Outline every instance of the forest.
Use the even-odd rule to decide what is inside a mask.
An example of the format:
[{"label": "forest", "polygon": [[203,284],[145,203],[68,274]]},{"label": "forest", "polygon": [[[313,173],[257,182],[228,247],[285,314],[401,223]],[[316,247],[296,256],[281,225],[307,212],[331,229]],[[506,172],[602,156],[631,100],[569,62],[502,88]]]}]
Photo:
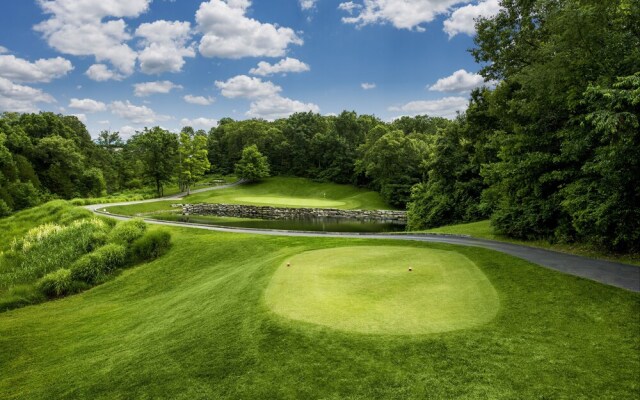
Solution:
[{"label": "forest", "polygon": [[[46,112],[35,114],[4,113],[0,118],[0,216],[56,198],[98,197],[151,185],[160,197],[167,182],[176,182],[186,191],[203,173],[248,173],[253,180],[266,175],[294,176],[367,187],[379,192],[390,205],[409,210],[409,229],[414,230],[490,218],[496,231],[513,238],[586,243],[619,253],[640,252],[640,4],[634,0],[605,1],[508,1],[497,16],[477,21],[478,32],[472,52],[487,83],[485,87],[472,91],[468,109],[454,120],[428,116],[406,116],[390,121],[346,110],[335,117],[303,112],[276,121],[223,119],[208,131],[185,127],[178,134],[156,127],[145,129],[124,141],[117,132],[101,132],[95,141],[78,118]],[[259,172],[247,166],[252,163],[260,165]]]}]

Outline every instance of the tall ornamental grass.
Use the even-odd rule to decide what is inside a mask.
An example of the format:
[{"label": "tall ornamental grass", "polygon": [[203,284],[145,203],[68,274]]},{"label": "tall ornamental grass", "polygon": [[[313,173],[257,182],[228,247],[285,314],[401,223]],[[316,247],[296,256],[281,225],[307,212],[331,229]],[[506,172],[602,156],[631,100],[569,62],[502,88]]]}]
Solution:
[{"label": "tall ornamental grass", "polygon": [[66,226],[49,223],[44,224],[30,230],[20,239],[13,241],[10,248],[7,252],[0,254],[0,289],[6,289],[16,284],[32,282],[57,269],[68,266],[80,257],[105,243],[109,229],[109,225],[100,219],[92,218],[72,222]]}]

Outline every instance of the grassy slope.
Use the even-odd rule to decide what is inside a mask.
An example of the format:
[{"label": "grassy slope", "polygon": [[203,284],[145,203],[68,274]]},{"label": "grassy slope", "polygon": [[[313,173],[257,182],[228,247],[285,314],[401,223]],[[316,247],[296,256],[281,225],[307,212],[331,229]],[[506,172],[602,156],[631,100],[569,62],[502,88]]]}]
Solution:
[{"label": "grassy slope", "polygon": [[280,206],[287,207],[318,207],[348,209],[388,209],[389,207],[376,192],[361,189],[348,185],[341,185],[330,183],[318,183],[302,178],[294,178],[274,177],[268,179],[261,183],[243,185],[223,190],[200,193],[186,197],[184,201],[191,203],[219,203]]},{"label": "grassy slope", "polygon": [[531,241],[526,241],[518,240],[494,233],[489,220],[476,222],[446,226],[427,230],[422,232],[433,233],[452,234],[467,235],[478,238],[493,240],[544,248],[557,251],[595,258],[605,259],[632,264],[640,266],[640,255],[617,255],[597,250],[587,245],[573,244],[551,243],[545,240]]},{"label": "grassy slope", "polygon": [[8,217],[0,218],[0,251],[5,251],[9,248],[13,239],[17,237],[21,237],[29,230],[45,223],[54,222],[65,220],[69,222],[74,220],[92,216],[90,211],[80,208],[72,206],[67,202],[63,200],[56,200],[37,207],[18,212]]},{"label": "grassy slope", "polygon": [[197,399],[214,398],[367,398],[629,398],[638,394],[640,367],[640,295],[547,270],[508,256],[482,249],[418,243],[401,245],[458,251],[474,261],[493,284],[502,305],[496,319],[478,328],[420,336],[382,336],[345,333],[272,315],[265,304],[264,291],[278,265],[300,251],[344,245],[399,245],[392,241],[269,237],[175,229],[173,249],[160,260],[124,272],[115,280],[70,298],[0,314],[0,399],[90,398],[94,399],[145,398]]}]

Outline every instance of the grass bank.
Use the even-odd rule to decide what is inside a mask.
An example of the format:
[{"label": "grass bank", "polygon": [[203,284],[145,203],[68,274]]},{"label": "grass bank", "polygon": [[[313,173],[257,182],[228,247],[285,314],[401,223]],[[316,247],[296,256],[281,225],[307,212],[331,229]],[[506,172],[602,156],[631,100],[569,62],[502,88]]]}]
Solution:
[{"label": "grass bank", "polygon": [[615,261],[640,266],[640,254],[634,254],[626,255],[614,254],[583,244],[550,243],[546,240],[526,241],[513,239],[502,235],[496,234],[488,219],[483,221],[446,226],[418,232],[432,233],[466,235],[477,238],[493,240],[536,247],[577,255],[600,259]]},{"label": "grass bank", "polygon": [[[153,398],[161,399],[258,398],[392,399],[457,398],[587,398],[614,399],[635,397],[640,389],[640,319],[640,295],[551,271],[503,254],[484,249],[437,244],[322,238],[271,237],[171,228],[174,245],[164,257],[121,273],[117,278],[78,295],[0,314],[0,399]],[[265,297],[266,289],[285,262],[304,252],[338,247],[383,246],[405,249],[451,251],[470,260],[492,285],[500,305],[495,317],[474,327],[438,333],[410,335],[366,334],[333,329],[322,325],[299,321],[272,312]]]},{"label": "grass bank", "polygon": [[200,193],[185,197],[184,202],[191,203],[213,203],[242,204],[262,206],[291,207],[310,207],[348,209],[390,209],[389,205],[384,202],[378,193],[348,185],[342,185],[331,183],[319,183],[304,178],[272,177],[259,183],[245,184],[227,189]]}]

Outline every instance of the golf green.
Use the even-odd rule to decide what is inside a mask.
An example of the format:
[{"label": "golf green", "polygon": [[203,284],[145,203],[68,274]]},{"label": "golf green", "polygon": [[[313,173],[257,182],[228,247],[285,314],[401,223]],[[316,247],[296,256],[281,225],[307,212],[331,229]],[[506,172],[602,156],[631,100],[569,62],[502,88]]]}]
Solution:
[{"label": "golf green", "polygon": [[278,315],[294,320],[317,324],[344,331],[372,334],[384,334],[401,335],[436,333],[476,327],[493,319],[499,308],[498,296],[492,285],[483,273],[471,260],[457,252],[422,248],[394,246],[353,246],[309,251],[298,254],[285,261],[276,271],[265,292],[265,299],[269,308]]},{"label": "golf green", "polygon": [[248,196],[244,197],[235,197],[236,202],[251,204],[263,204],[271,206],[300,207],[313,207],[324,208],[345,206],[345,202],[341,201],[325,200],[321,199],[301,198],[289,197],[291,198],[277,197],[272,197],[264,196],[260,197],[256,196]]}]

